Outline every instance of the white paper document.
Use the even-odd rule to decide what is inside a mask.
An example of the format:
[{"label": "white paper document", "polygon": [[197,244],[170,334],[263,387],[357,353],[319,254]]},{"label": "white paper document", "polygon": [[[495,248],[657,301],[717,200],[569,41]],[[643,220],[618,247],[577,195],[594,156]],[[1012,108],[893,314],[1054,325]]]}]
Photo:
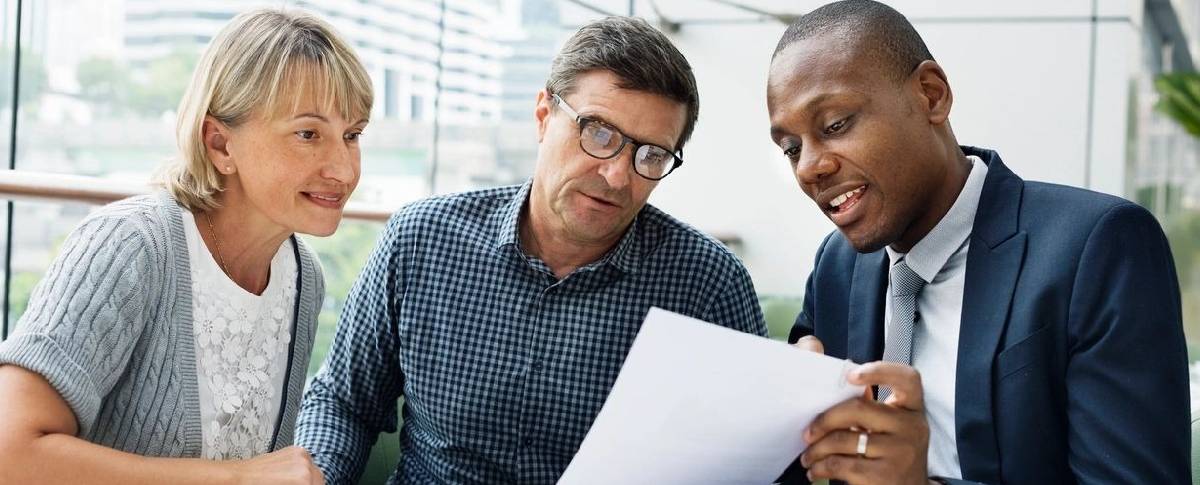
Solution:
[{"label": "white paper document", "polygon": [[568,469],[559,481],[559,485],[614,484],[771,484],[805,448],[802,432],[819,413],[842,401],[862,394],[864,388],[846,383],[844,374],[854,366],[849,362],[794,348],[787,344],[739,332],[653,307],[635,340],[611,392]]}]

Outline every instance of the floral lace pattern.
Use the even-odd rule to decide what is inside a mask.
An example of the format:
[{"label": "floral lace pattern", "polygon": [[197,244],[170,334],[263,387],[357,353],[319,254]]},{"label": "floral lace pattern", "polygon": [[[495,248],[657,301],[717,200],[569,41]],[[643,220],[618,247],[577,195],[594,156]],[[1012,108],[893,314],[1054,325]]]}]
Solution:
[{"label": "floral lace pattern", "polygon": [[[197,376],[200,392],[203,444],[202,457],[208,459],[245,459],[267,452],[272,439],[280,404],[294,307],[296,266],[289,241],[282,245],[272,262],[270,281],[262,295],[253,295],[233,283],[216,264],[196,231],[195,236],[198,246],[189,245],[193,279],[193,331],[195,339]],[[187,224],[190,233],[196,230],[196,224]]]}]

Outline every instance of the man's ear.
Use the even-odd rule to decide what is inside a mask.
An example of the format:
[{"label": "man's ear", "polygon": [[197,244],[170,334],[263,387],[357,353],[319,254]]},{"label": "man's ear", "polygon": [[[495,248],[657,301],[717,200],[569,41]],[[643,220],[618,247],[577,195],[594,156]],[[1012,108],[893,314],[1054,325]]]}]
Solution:
[{"label": "man's ear", "polygon": [[208,158],[220,174],[231,175],[237,170],[228,148],[230,130],[226,125],[210,115],[206,115],[202,127],[202,138]]},{"label": "man's ear", "polygon": [[551,113],[553,109],[551,96],[548,90],[543,89],[538,94],[536,99],[535,114],[535,119],[537,124],[538,134],[538,142],[540,143],[543,139],[549,123]]},{"label": "man's ear", "polygon": [[925,60],[919,64],[912,75],[917,86],[918,94],[923,110],[931,124],[938,125],[945,123],[948,119],[953,101],[953,95],[945,73],[938,63],[932,60]]}]

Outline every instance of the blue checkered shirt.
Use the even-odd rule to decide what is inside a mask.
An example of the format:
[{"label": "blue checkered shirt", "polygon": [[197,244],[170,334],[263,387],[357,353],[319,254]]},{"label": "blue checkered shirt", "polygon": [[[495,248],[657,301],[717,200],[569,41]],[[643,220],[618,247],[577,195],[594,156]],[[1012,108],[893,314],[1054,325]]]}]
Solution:
[{"label": "blue checkered shirt", "polygon": [[649,308],[656,306],[757,335],[767,334],[750,276],[735,256],[718,242],[647,204],[618,244],[601,259],[557,280],[545,263],[521,251],[517,223],[528,197],[530,184],[425,199],[408,206],[392,217],[345,304],[328,358],[306,392],[298,422],[297,443],[308,450],[330,484],[353,483],[360,476],[371,447],[381,431],[396,431],[398,398],[405,397],[401,437],[402,460],[388,483],[490,483],[551,484],[564,472],[602,406]]}]

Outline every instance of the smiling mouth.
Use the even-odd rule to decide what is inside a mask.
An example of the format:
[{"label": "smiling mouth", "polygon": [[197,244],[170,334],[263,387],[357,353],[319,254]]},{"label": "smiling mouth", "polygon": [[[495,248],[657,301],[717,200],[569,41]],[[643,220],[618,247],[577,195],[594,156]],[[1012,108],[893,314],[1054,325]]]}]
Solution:
[{"label": "smiling mouth", "polygon": [[831,200],[825,210],[829,215],[838,215],[846,213],[860,201],[867,187],[866,185],[863,185],[840,195]]},{"label": "smiling mouth", "polygon": [[343,204],[345,199],[345,195],[340,193],[323,192],[301,192],[309,201],[321,206],[331,208],[340,208]]}]

